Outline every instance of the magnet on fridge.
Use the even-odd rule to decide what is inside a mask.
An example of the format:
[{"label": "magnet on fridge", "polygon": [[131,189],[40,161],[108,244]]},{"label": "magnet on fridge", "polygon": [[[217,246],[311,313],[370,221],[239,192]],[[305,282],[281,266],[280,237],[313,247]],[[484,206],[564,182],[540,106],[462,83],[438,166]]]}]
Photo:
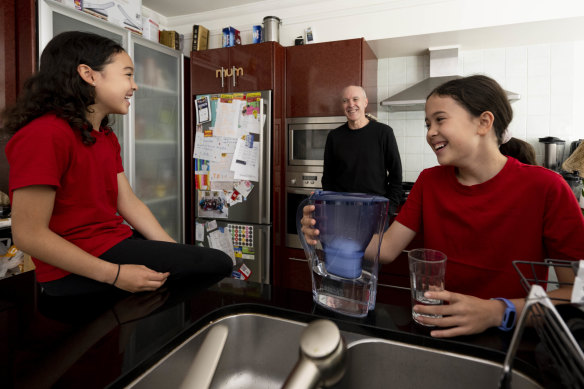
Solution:
[{"label": "magnet on fridge", "polygon": [[245,136],[245,143],[247,147],[252,148],[253,148],[254,138],[254,134],[249,134]]},{"label": "magnet on fridge", "polygon": [[243,279],[246,280],[250,277],[251,273],[252,273],[250,269],[243,263],[239,269],[239,273],[241,273]]}]

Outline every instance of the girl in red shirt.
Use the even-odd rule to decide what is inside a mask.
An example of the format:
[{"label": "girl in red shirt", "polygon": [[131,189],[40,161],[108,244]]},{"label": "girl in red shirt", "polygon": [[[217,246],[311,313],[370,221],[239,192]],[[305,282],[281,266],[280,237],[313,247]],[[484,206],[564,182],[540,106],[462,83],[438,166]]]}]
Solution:
[{"label": "girl in red shirt", "polygon": [[109,126],[108,114],[127,114],[132,96],[138,88],[134,80],[134,66],[131,59],[121,46],[107,38],[88,33],[74,31],[59,34],[50,41],[42,53],[39,72],[28,80],[16,104],[3,113],[3,130],[12,136],[6,147],[6,154],[10,165],[9,190],[12,206],[12,231],[15,244],[34,258],[37,277],[45,294],[60,296],[99,292],[116,288],[131,292],[157,290],[168,280],[187,279],[191,275],[228,276],[232,267],[232,260],[221,251],[176,243],[161,226],[146,205],[133,193],[122,167],[119,142]]},{"label": "girl in red shirt", "polygon": [[[428,143],[435,153],[440,165],[423,171],[414,185],[408,198],[394,222],[384,235],[380,251],[380,262],[391,262],[406,248],[418,232],[423,234],[425,247],[444,252],[448,256],[445,283],[446,291],[427,292],[425,297],[444,301],[448,304],[436,306],[414,305],[414,311],[422,314],[443,316],[418,318],[426,325],[440,327],[432,330],[431,336],[448,337],[482,332],[490,327],[511,328],[513,324],[504,319],[509,303],[519,316],[523,308],[525,293],[521,286],[519,277],[511,263],[515,260],[543,262],[545,258],[576,260],[584,258],[584,218],[574,195],[560,175],[542,167],[526,165],[511,157],[504,156],[499,149],[504,134],[512,118],[512,110],[504,90],[490,77],[479,75],[450,81],[438,87],[428,96],[425,108]],[[315,206],[306,206],[302,221],[303,231],[309,243],[315,244],[319,232],[311,227],[316,223],[310,214]],[[570,268],[555,269],[560,283],[571,284],[575,278]],[[570,299],[572,286],[564,285],[548,294],[553,298]],[[376,253],[372,246],[366,254],[372,257]]]}]

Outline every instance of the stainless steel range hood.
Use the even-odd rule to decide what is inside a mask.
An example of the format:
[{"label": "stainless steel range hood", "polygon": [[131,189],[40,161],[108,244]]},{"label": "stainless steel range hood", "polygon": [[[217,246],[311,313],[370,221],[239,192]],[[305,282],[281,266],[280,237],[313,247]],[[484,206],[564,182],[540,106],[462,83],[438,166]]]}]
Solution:
[{"label": "stainless steel range hood", "polygon": [[[459,48],[456,46],[452,47],[429,48],[430,62],[430,77],[382,101],[380,106],[387,106],[391,112],[402,111],[413,111],[424,110],[425,101],[429,93],[437,87],[442,84],[453,79],[461,78],[458,71],[458,65],[459,61],[458,52]],[[520,100],[520,95],[513,92],[506,91],[510,101]]]}]

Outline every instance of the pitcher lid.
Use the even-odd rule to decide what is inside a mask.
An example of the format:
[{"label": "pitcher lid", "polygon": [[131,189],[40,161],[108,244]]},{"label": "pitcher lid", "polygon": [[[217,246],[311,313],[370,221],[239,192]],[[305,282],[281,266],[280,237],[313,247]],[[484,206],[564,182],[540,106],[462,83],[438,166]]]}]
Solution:
[{"label": "pitcher lid", "polygon": [[323,202],[327,202],[358,203],[365,205],[381,203],[386,203],[389,201],[386,197],[376,195],[360,193],[339,192],[329,191],[315,191],[313,195],[310,198],[315,201]]}]

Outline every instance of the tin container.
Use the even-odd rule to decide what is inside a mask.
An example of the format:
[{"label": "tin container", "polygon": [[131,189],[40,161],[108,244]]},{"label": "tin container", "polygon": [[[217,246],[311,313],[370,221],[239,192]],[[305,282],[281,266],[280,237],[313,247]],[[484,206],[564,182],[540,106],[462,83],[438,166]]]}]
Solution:
[{"label": "tin container", "polygon": [[278,17],[274,16],[266,16],[263,20],[263,24],[264,40],[265,42],[272,41],[279,42],[279,29],[281,21]]}]

